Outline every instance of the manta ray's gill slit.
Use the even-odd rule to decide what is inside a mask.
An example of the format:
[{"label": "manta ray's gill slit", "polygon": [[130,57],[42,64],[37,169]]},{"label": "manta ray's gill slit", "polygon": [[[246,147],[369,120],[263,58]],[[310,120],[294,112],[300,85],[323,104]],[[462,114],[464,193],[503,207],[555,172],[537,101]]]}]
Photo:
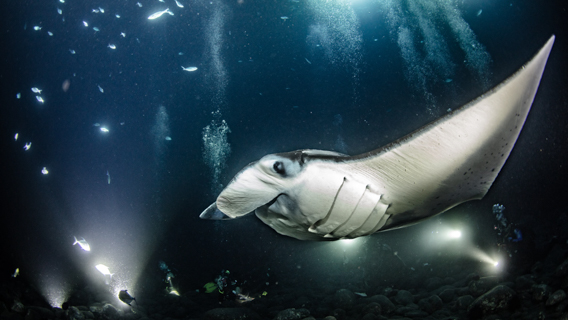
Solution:
[{"label": "manta ray's gill slit", "polygon": [[[334,230],[329,233],[329,235],[336,237],[340,234],[339,233],[338,231],[342,231],[341,229],[349,228],[350,225],[357,219],[356,214],[356,213],[360,207],[361,207],[363,211],[366,209],[362,208],[363,207],[365,206],[362,202],[368,194],[372,192],[369,185],[366,185],[364,191],[359,198],[356,205],[347,218],[344,222],[337,226]],[[368,220],[368,216],[373,212],[371,212],[366,216]],[[380,195],[379,198],[380,200]]]},{"label": "manta ray's gill slit", "polygon": [[318,232],[317,228],[320,226],[325,224],[328,220],[333,212],[333,210],[336,204],[339,195],[346,182],[347,179],[344,177],[341,185],[338,189],[334,197],[332,204],[329,209],[324,218],[317,221],[309,227],[308,231],[314,233],[318,233]]}]

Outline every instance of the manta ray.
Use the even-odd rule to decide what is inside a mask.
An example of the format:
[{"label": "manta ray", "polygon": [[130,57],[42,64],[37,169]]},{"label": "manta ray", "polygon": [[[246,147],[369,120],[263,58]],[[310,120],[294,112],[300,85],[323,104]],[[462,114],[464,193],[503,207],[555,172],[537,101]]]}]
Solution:
[{"label": "manta ray", "polygon": [[553,35],[536,55],[517,72],[493,89],[467,104],[399,139],[378,149],[354,156],[328,151],[308,149],[267,155],[243,168],[221,192],[214,203],[201,213],[200,218],[221,220],[241,217],[253,211],[259,219],[280,234],[303,240],[321,240],[350,239],[411,225],[444,212],[464,202],[481,198],[487,193],[506,161],[521,131],[531,107],[555,39]]}]

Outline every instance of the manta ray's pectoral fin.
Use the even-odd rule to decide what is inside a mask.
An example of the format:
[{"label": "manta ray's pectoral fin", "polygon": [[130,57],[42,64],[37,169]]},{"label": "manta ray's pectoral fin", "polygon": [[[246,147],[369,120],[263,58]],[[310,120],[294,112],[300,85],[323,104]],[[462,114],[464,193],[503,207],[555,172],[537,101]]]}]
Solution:
[{"label": "manta ray's pectoral fin", "polygon": [[213,220],[224,220],[231,219],[230,217],[226,215],[217,208],[216,202],[214,202],[206,209],[201,213],[199,217],[202,219]]}]

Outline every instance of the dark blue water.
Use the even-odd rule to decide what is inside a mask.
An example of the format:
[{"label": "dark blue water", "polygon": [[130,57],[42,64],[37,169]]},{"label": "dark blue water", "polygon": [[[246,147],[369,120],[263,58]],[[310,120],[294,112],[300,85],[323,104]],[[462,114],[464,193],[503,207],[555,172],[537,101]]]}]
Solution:
[{"label": "dark blue water", "polygon": [[[397,252],[407,270],[433,266],[427,275],[451,272],[444,268],[453,263],[485,268],[484,264],[464,253],[438,248],[422,250],[423,235],[445,225],[463,225],[473,246],[489,252],[500,250],[512,271],[522,267],[521,261],[537,259],[540,247],[566,237],[561,228],[565,220],[567,122],[566,7],[562,2],[504,1],[441,3],[426,0],[397,2],[381,1],[328,2],[322,1],[182,1],[182,9],[173,0],[155,1],[101,1],[15,1],[3,4],[1,89],[2,200],[2,272],[9,275],[18,266],[22,275],[58,304],[72,288],[103,281],[94,265],[108,265],[116,280],[108,289],[144,292],[141,278],[157,269],[161,259],[175,271],[177,284],[184,291],[198,288],[226,267],[254,279],[264,279],[267,272],[279,275],[280,282],[322,284],[333,278],[340,284],[370,281],[413,282],[408,273],[400,272],[399,259],[384,261],[384,252]],[[553,33],[557,37],[533,107],[513,153],[484,200],[464,204],[422,225],[369,237],[356,249],[344,249],[335,244],[301,242],[279,235],[252,216],[229,222],[202,221],[197,216],[216,198],[218,192],[242,167],[266,154],[309,148],[357,154],[380,147],[470,101],[508,77],[529,60]],[[523,241],[509,245],[510,252],[497,246],[502,240],[493,228],[498,222],[490,209],[494,203],[505,204],[508,222],[523,231]],[[90,253],[72,245],[74,236],[85,238],[91,246]],[[148,16],[167,7],[174,13],[149,21]],[[162,287],[161,278],[146,279],[146,286]],[[31,91],[32,86],[43,90],[39,96]],[[204,129],[209,126],[211,134],[204,140]],[[181,67],[198,67],[194,72],[184,71]],[[22,148],[27,141],[33,143],[28,151]]]}]

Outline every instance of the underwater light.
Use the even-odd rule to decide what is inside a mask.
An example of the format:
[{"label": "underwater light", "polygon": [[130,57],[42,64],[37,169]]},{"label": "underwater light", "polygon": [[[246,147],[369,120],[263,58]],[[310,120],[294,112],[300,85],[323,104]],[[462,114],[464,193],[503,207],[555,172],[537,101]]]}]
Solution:
[{"label": "underwater light", "polygon": [[448,237],[452,239],[456,239],[461,238],[462,234],[460,230],[452,230],[448,232]]},{"label": "underwater light", "polygon": [[493,265],[496,267],[499,265],[499,261],[495,261]]},{"label": "underwater light", "polygon": [[342,239],[340,240],[339,240],[342,244],[349,245],[353,244],[356,240],[357,239]]}]

